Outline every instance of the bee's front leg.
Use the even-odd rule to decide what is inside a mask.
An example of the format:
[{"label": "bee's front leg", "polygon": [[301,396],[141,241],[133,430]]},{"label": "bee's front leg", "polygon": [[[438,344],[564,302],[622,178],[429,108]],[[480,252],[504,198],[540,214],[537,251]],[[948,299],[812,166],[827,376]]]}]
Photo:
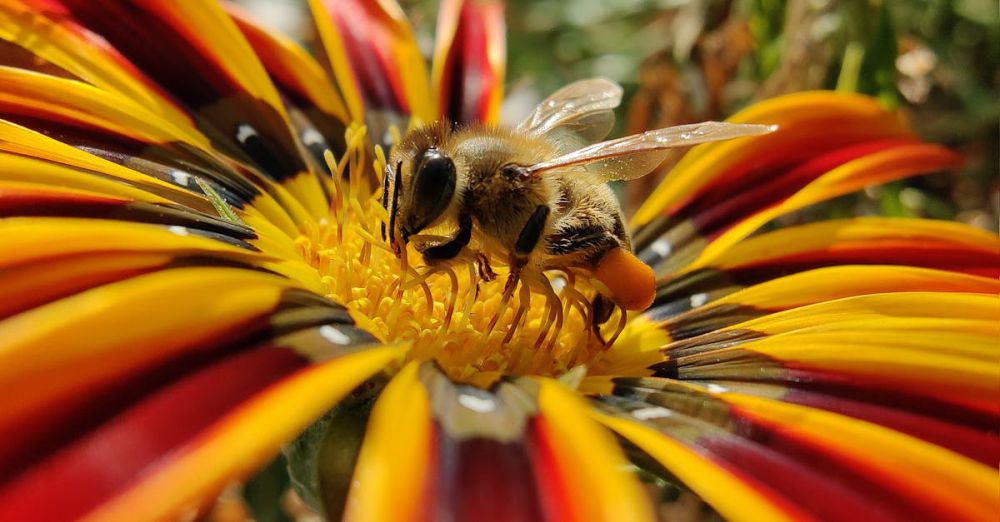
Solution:
[{"label": "bee's front leg", "polygon": [[487,256],[481,252],[475,252],[474,259],[479,276],[483,280],[489,282],[494,280],[497,276],[491,265]]},{"label": "bee's front leg", "polygon": [[470,243],[473,225],[471,215],[460,215],[459,220],[459,229],[453,238],[444,243],[428,247],[421,251],[425,264],[429,265],[433,265],[441,261],[449,260],[454,258]]}]

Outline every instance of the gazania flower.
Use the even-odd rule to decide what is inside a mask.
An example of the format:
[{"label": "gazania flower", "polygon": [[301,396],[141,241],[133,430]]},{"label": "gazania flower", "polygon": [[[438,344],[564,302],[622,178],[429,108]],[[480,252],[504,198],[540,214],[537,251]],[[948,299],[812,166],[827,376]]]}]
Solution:
[{"label": "gazania flower", "polygon": [[438,120],[496,122],[504,73],[503,11],[496,2],[444,1],[429,74],[401,11],[391,0],[310,1],[322,46],[316,56],[215,1],[3,0],[0,4],[0,388],[0,520],[167,519],[197,515],[227,484],[246,478],[320,418],[297,476],[304,497],[330,517],[357,520],[647,520],[671,515],[671,497],[699,497],[723,517],[734,519],[988,519],[1000,503],[996,321],[1000,244],[994,235],[953,223],[868,217],[811,224],[753,235],[778,216],[861,187],[958,164],[953,152],[918,140],[897,115],[862,96],[814,91],[766,101],[734,116],[731,121],[779,125],[773,134],[694,147],[673,170],[630,223],[638,256],[659,274],[656,301],[647,311],[626,316],[624,329],[610,346],[594,343],[578,295],[587,292],[583,275],[561,273],[559,303],[501,306],[504,279],[481,281],[472,260],[429,273],[413,259],[402,263],[379,236],[388,217],[378,200],[384,153],[409,126]]}]

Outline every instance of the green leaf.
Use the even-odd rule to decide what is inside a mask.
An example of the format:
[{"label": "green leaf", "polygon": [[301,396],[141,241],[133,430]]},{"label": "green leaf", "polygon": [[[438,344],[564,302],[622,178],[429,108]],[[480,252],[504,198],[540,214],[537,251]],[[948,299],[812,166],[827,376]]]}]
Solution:
[{"label": "green leaf", "polygon": [[289,489],[290,485],[285,459],[279,455],[276,459],[250,479],[243,488],[243,496],[253,515],[254,520],[258,522],[292,522],[281,506],[281,499],[285,492]]},{"label": "green leaf", "polygon": [[866,46],[863,59],[860,66],[857,88],[858,92],[877,97],[885,105],[889,108],[893,108],[899,105],[899,97],[896,85],[897,72],[895,63],[898,55],[896,34],[892,21],[887,2],[883,2],[880,7],[877,22],[872,36]]}]

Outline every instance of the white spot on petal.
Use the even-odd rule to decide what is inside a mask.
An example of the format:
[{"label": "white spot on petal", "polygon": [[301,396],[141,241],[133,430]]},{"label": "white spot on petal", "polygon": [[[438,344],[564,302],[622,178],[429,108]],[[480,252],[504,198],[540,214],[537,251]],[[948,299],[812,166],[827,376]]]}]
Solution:
[{"label": "white spot on petal", "polygon": [[321,145],[325,143],[324,137],[316,129],[310,128],[302,132],[301,137],[303,144],[307,146],[316,145]]},{"label": "white spot on petal", "polygon": [[458,395],[457,400],[463,406],[475,412],[484,413],[490,412],[496,409],[496,402],[491,396],[477,396],[465,393]]},{"label": "white spot on petal", "polygon": [[320,335],[327,340],[335,344],[343,346],[351,344],[351,338],[335,327],[330,325],[324,325],[319,330]]},{"label": "white spot on petal", "polygon": [[662,407],[655,406],[653,407],[648,407],[636,409],[631,412],[632,416],[640,420],[649,420],[653,419],[666,418],[672,415],[671,411]]},{"label": "white spot on petal", "polygon": [[670,242],[662,238],[655,241],[651,244],[649,248],[654,252],[660,256],[665,258],[670,254],[672,250],[672,246]]},{"label": "white spot on petal", "polygon": [[171,170],[169,174],[172,180],[178,185],[186,187],[190,187],[190,184],[192,177],[189,173],[183,171],[177,170]]},{"label": "white spot on petal", "polygon": [[236,139],[242,144],[246,142],[250,138],[258,135],[257,131],[251,126],[247,124],[242,124],[238,126],[236,134]]}]

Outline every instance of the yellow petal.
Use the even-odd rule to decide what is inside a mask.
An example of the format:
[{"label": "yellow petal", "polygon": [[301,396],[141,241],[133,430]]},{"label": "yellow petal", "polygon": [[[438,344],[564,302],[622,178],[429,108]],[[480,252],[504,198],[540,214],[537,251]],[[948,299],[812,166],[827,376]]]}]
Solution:
[{"label": "yellow petal", "polygon": [[643,450],[722,515],[726,520],[741,521],[772,521],[795,520],[793,516],[783,510],[762,493],[731,472],[679,442],[669,438],[652,429],[637,422],[604,414],[593,414],[597,420]]},{"label": "yellow petal", "polygon": [[278,383],[230,414],[222,418],[182,453],[171,457],[152,474],[90,514],[86,520],[103,521],[133,521],[137,513],[148,519],[177,519],[204,501],[206,496],[218,491],[235,477],[246,476],[267,461],[286,443],[365,380],[400,356],[400,348],[387,347],[374,349],[332,360],[308,369]]},{"label": "yellow petal", "polygon": [[573,471],[561,478],[566,481],[566,489],[578,493],[570,501],[570,520],[640,521],[654,519],[650,504],[635,475],[628,470],[626,459],[611,435],[592,420],[589,407],[582,399],[555,380],[539,379],[539,410],[543,420],[541,432],[550,434],[552,451],[560,469]]},{"label": "yellow petal", "polygon": [[779,126],[778,132],[763,136],[702,145],[693,148],[670,172],[647,199],[631,220],[632,228],[642,225],[700,191],[735,166],[753,164],[756,159],[771,155],[781,155],[791,162],[793,157],[801,161],[820,144],[842,142],[854,142],[890,138],[911,138],[912,134],[897,114],[884,110],[875,99],[866,96],[825,91],[815,91],[780,96],[751,106],[726,120],[735,123],[775,124]]},{"label": "yellow petal", "polygon": [[352,481],[344,517],[348,521],[373,521],[419,519],[426,513],[429,481],[428,471],[432,448],[432,435],[431,412],[427,392],[418,379],[419,363],[411,362],[392,379],[381,394],[372,412]]},{"label": "yellow petal", "polygon": [[804,438],[831,450],[856,466],[861,466],[903,482],[912,495],[926,498],[951,510],[955,519],[972,520],[985,520],[995,516],[996,508],[1000,503],[1000,481],[995,470],[939,447],[886,428],[840,415],[816,409],[733,393],[725,393],[720,397],[753,417],[779,426],[785,433]]}]

